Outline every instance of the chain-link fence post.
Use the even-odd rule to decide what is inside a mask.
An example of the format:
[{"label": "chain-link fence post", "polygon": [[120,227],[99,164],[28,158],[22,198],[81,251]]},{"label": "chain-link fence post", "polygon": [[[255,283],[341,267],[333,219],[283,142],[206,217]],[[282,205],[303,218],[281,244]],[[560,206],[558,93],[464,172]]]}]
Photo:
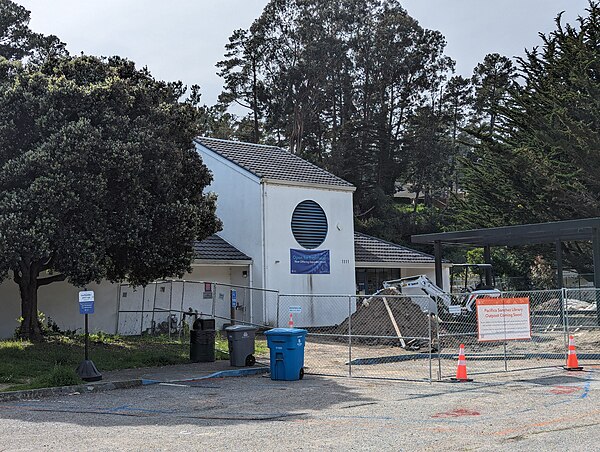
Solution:
[{"label": "chain-link fence post", "polygon": [[430,311],[429,309],[427,310],[428,316],[428,345],[429,351],[428,349],[429,357],[428,356],[429,364],[429,379],[430,385],[432,382],[432,349],[433,345],[432,340],[432,327],[431,329],[432,316]]},{"label": "chain-link fence post", "polygon": [[217,291],[217,287],[216,283],[210,283],[212,295],[212,307],[211,305],[212,313],[211,311],[212,318],[216,318],[216,301],[218,296]]},{"label": "chain-link fence post", "polygon": [[143,286],[142,297],[141,313],[140,332],[140,338],[143,334],[144,319],[145,297],[145,292],[146,286]]},{"label": "chain-link fence post", "polygon": [[[508,370],[508,365],[507,346],[508,344],[506,338],[506,317],[503,317],[504,321],[504,326],[503,324],[504,329],[504,333],[505,339],[503,343],[503,351],[504,357],[503,355],[504,361],[504,369],[506,373]],[[502,307],[505,309],[505,302]],[[476,305],[474,309],[477,309]]]},{"label": "chain-link fence post", "polygon": [[172,308],[173,288],[173,281],[170,282],[169,301],[169,310],[167,319],[168,335],[169,341],[171,338],[172,316]]},{"label": "chain-link fence post", "polygon": [[185,317],[183,312],[185,295],[186,281],[183,281],[182,286],[182,296],[180,306],[179,319],[178,338],[179,342],[183,342],[185,339],[185,330],[184,332]]},{"label": "chain-link fence post", "polygon": [[281,294],[277,293],[276,312],[276,327],[279,328],[280,307],[280,295]]},{"label": "chain-link fence post", "polygon": [[352,296],[349,296],[348,299],[348,367],[349,377],[352,377]]},{"label": "chain-link fence post", "polygon": [[568,342],[569,331],[568,308],[568,293],[566,288],[561,288],[559,299],[560,303],[560,312],[562,320],[563,328],[563,340],[564,344],[563,348],[565,363],[567,358]]},{"label": "chain-link fence post", "polygon": [[440,339],[440,326],[441,324],[439,316],[439,311],[438,309],[437,318],[437,325],[436,332],[437,338],[437,342],[438,370],[438,381],[442,381],[441,357],[442,343]]}]

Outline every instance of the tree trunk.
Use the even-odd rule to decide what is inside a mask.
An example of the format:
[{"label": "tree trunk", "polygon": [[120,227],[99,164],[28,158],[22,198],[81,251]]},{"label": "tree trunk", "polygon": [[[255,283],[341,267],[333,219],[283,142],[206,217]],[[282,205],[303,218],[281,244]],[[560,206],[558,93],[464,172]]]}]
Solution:
[{"label": "tree trunk", "polygon": [[13,279],[19,286],[21,298],[21,314],[22,320],[17,335],[20,339],[30,340],[35,342],[43,340],[41,326],[38,321],[38,307],[37,292],[39,284],[37,278],[43,265],[39,262],[32,263],[29,258],[24,258],[22,262],[18,267],[13,269]]},{"label": "tree trunk", "polygon": [[37,277],[34,276],[26,278],[24,274],[19,284],[21,297],[22,322],[19,330],[18,337],[22,339],[38,342],[43,339],[41,329],[38,320]]},{"label": "tree trunk", "polygon": [[420,194],[420,190],[418,190],[415,192],[415,196],[413,206],[413,213],[416,213],[417,211],[419,198]]}]

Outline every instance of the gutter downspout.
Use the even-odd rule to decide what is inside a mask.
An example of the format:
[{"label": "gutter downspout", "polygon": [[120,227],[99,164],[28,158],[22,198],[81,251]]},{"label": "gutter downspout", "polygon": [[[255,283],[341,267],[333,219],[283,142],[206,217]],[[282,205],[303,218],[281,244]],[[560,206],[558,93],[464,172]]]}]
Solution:
[{"label": "gutter downspout", "polygon": [[250,290],[249,288],[250,313],[250,322],[254,324],[253,306],[254,302],[253,291],[254,290],[253,279],[252,265],[248,265],[248,277]]},{"label": "gutter downspout", "polygon": [[[265,185],[263,180],[261,180],[261,223],[262,235],[261,239],[262,243],[262,287],[267,289],[267,279],[266,246],[266,198]],[[266,296],[264,292],[262,296],[263,314],[263,321],[266,326],[267,323],[267,307]]]}]

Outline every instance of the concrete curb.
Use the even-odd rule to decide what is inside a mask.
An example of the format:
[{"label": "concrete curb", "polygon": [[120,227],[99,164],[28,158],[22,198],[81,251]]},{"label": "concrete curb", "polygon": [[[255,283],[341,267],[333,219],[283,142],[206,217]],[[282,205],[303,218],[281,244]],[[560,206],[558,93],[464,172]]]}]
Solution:
[{"label": "concrete curb", "polygon": [[45,388],[6,392],[0,392],[0,402],[3,402],[52,396],[57,395],[61,395],[78,394],[94,392],[102,392],[117,389],[123,389],[137,387],[146,384],[144,380],[136,379],[123,381],[98,383],[69,386]]},{"label": "concrete curb", "polygon": [[246,368],[221,371],[195,378],[171,380],[166,381],[147,379],[137,379],[113,382],[101,382],[70,386],[46,388],[6,392],[0,392],[0,402],[31,399],[61,395],[71,395],[95,392],[101,392],[119,389],[126,389],[136,387],[163,383],[167,383],[195,381],[214,378],[239,377],[261,374],[269,372],[269,367],[256,367],[254,368]]}]

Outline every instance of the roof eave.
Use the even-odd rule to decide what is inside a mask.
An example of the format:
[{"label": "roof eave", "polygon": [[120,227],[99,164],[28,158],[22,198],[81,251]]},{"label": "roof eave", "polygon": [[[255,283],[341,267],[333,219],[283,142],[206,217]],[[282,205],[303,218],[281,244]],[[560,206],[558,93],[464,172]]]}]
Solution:
[{"label": "roof eave", "polygon": [[326,190],[342,191],[349,192],[355,192],[357,187],[350,185],[330,185],[326,184],[310,183],[294,181],[288,181],[263,177],[259,181],[264,184],[278,185],[299,187],[308,188],[312,188]]},{"label": "roof eave", "polygon": [[193,267],[198,266],[204,266],[208,265],[213,266],[242,267],[252,265],[253,261],[251,260],[230,260],[208,259],[194,259],[192,265]]},{"label": "roof eave", "polygon": [[[404,262],[367,262],[355,261],[355,268],[418,268],[429,269],[434,267],[434,262],[428,263]],[[443,263],[442,266],[447,268],[451,266],[451,263]]]}]

